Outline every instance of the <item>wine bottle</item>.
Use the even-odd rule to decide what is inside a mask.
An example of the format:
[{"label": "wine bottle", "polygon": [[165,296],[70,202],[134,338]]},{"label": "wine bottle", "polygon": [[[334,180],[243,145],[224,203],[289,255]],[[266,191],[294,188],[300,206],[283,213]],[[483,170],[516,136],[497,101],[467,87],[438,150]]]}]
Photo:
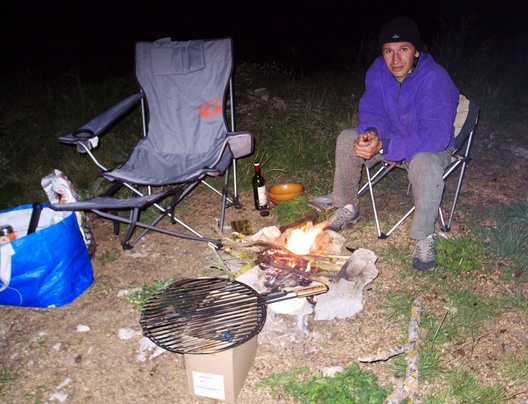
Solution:
[{"label": "wine bottle", "polygon": [[265,180],[261,173],[260,164],[259,162],[254,162],[254,175],[252,181],[252,185],[254,193],[254,201],[256,210],[263,210],[267,209],[268,205],[268,200],[265,182]]}]

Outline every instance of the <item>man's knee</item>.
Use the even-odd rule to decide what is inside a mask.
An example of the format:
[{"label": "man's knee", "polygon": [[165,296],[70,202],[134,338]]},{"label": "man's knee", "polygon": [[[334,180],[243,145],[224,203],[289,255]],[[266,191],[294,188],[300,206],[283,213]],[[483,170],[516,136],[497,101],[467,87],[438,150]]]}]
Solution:
[{"label": "man's knee", "polygon": [[409,165],[409,176],[411,180],[426,177],[430,179],[436,178],[440,178],[443,176],[444,170],[443,162],[441,160],[435,153],[425,152],[420,152],[415,155],[411,161]]},{"label": "man's knee", "polygon": [[354,143],[357,137],[357,133],[355,129],[344,129],[339,135],[337,139],[337,147],[340,148],[353,149]]}]

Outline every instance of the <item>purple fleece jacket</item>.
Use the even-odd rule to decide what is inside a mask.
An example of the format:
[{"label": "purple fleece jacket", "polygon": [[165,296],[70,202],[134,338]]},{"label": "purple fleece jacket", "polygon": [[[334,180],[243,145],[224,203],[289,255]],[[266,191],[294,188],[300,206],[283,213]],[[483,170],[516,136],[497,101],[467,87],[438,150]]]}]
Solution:
[{"label": "purple fleece jacket", "polygon": [[385,159],[398,161],[404,159],[410,162],[414,155],[419,152],[438,152],[454,145],[454,130],[453,126],[458,102],[459,92],[445,69],[435,62],[429,53],[421,53],[415,69],[400,83],[390,72],[381,56],[376,59],[367,72],[365,81],[366,90],[360,101],[359,108],[359,125],[356,132],[362,133],[368,129],[374,129],[382,141]]}]

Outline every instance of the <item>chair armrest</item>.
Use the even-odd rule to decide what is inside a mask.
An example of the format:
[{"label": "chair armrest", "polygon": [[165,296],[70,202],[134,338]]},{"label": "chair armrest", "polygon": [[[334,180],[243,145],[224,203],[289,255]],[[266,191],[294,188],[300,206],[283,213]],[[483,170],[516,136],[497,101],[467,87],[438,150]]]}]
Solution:
[{"label": "chair armrest", "polygon": [[254,135],[250,132],[231,132],[227,134],[227,141],[234,158],[239,158],[247,156],[253,153],[254,149]]},{"label": "chair armrest", "polygon": [[67,135],[59,137],[58,140],[63,143],[68,144],[73,144],[84,143],[100,136],[104,135],[106,130],[114,123],[121,118],[144,97],[144,93],[137,93],[122,100],[107,110]]}]

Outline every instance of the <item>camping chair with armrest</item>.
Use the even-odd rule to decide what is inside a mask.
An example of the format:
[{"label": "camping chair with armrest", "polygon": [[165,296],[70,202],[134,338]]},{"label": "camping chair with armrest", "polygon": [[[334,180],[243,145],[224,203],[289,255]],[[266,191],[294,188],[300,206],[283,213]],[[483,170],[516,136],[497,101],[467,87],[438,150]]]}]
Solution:
[{"label": "camping chair with armrest", "polygon": [[[175,207],[199,184],[203,184],[221,196],[221,208],[219,226],[222,232],[226,208],[230,206],[239,206],[236,172],[236,159],[249,155],[253,152],[254,138],[250,132],[234,132],[234,109],[232,79],[233,64],[231,39],[174,41],[168,37],[152,42],[137,42],[136,47],[136,74],[141,90],[118,103],[105,112],[69,134],[59,138],[61,142],[78,146],[76,150],[88,154],[102,171],[101,176],[114,183],[105,194],[86,201],[63,204],[50,204],[52,208],[58,210],[89,210],[116,223],[124,223],[128,227],[121,243],[124,249],[132,248],[147,232],[151,230],[182,238],[207,242],[217,247],[222,246],[219,237],[207,238],[174,214]],[[96,158],[94,149],[110,128],[139,104],[141,106],[144,136],[133,149],[128,159],[120,168],[108,169]],[[147,224],[139,220],[141,210],[152,205],[159,210],[158,216]],[[166,216],[184,228],[180,231],[167,230],[157,224]],[[230,101],[231,132],[227,130],[225,106],[227,97]],[[129,198],[117,197],[117,192],[122,188],[128,188],[133,195]],[[207,178],[216,178],[220,184],[216,187],[206,182]],[[230,186],[229,172],[233,168],[233,190]],[[128,218],[118,215],[123,210],[131,212]],[[133,234],[139,227],[140,233],[132,239]]]},{"label": "camping chair with armrest", "polygon": [[[467,165],[470,160],[470,154],[474,132],[478,121],[479,111],[478,105],[474,102],[467,99],[464,95],[460,95],[457,110],[456,118],[454,123],[455,131],[455,144],[451,162],[446,169],[443,176],[444,181],[459,169],[459,174],[458,181],[447,222],[445,220],[441,205],[439,209],[438,221],[441,227],[441,230],[446,232],[450,231],[456,206],[458,201]],[[372,164],[365,164],[365,170],[367,179],[365,183],[358,193],[358,198],[368,192],[370,193],[373,210],[378,234],[378,238],[386,238],[398,228],[415,210],[414,206],[397,221],[387,233],[382,232],[376,200],[374,186],[386,176],[390,177],[401,194],[410,195],[411,187],[410,182],[405,193],[392,174],[394,168],[408,170],[408,166],[406,161],[399,162],[382,160],[383,161],[376,161]],[[378,163],[381,165],[373,175],[371,171]]]}]

